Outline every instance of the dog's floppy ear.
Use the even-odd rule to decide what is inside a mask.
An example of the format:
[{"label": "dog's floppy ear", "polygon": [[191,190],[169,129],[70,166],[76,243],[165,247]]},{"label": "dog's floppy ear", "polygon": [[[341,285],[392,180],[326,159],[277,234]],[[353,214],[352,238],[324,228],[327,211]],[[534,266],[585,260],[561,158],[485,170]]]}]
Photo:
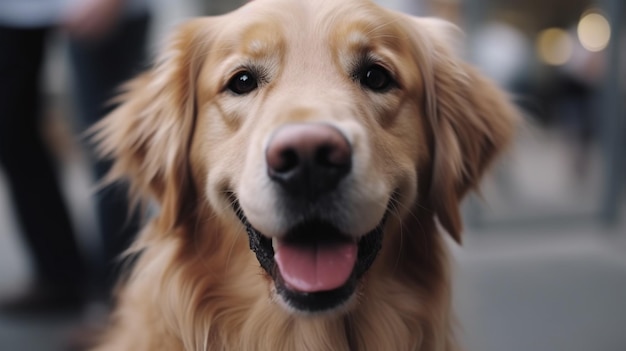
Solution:
[{"label": "dog's floppy ear", "polygon": [[515,122],[518,118],[518,111],[511,103],[508,96],[474,68],[462,61],[450,48],[450,41],[458,30],[451,24],[442,20],[426,18],[413,18],[421,37],[421,67],[425,91],[425,109],[432,132],[432,143],[430,189],[420,189],[427,192],[428,204],[434,211],[440,223],[457,242],[461,241],[462,224],[459,203],[463,196],[471,189],[476,188],[483,173],[497,154],[504,149],[512,138]]},{"label": "dog's floppy ear", "polygon": [[190,180],[187,157],[195,121],[195,81],[207,49],[208,36],[207,31],[208,19],[199,19],[185,23],[178,28],[158,58],[153,68],[129,82],[123,87],[123,91],[116,101],[120,105],[92,129],[99,154],[104,157],[113,159],[114,163],[106,181],[128,180],[131,198],[135,203],[148,201],[152,196],[160,205],[162,225],[170,229],[177,225],[183,217],[190,201],[193,201],[193,186]]}]

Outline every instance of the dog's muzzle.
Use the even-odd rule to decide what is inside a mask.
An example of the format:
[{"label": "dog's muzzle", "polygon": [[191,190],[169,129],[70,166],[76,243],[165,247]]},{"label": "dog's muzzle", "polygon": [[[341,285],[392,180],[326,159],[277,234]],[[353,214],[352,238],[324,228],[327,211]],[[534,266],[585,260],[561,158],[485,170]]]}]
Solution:
[{"label": "dog's muzzle", "polygon": [[292,307],[300,311],[315,312],[335,308],[347,301],[354,293],[359,280],[372,264],[382,244],[382,236],[386,215],[381,220],[377,227],[357,238],[342,233],[335,221],[342,206],[351,206],[341,193],[342,182],[351,171],[352,163],[352,150],[350,142],[338,129],[330,125],[318,123],[300,123],[281,126],[271,136],[265,152],[267,175],[273,184],[276,196],[283,209],[281,213],[291,225],[287,233],[277,238],[271,233],[261,233],[248,221],[235,196],[232,202],[236,213],[247,230],[251,247],[261,265],[274,281],[277,293]]}]

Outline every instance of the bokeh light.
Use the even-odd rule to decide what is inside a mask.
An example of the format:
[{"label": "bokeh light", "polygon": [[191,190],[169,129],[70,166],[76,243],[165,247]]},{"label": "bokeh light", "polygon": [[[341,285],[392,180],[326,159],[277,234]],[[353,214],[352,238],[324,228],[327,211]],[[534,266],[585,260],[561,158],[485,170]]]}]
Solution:
[{"label": "bokeh light", "polygon": [[569,61],[572,55],[573,49],[573,41],[569,34],[565,30],[558,28],[549,28],[540,32],[537,38],[536,49],[540,59],[544,62],[550,65],[562,65]]},{"label": "bokeh light", "polygon": [[590,11],[583,15],[577,26],[577,32],[578,38],[582,46],[586,49],[593,52],[601,51],[606,48],[609,42],[611,34],[611,29],[608,21],[602,14],[592,11]]}]

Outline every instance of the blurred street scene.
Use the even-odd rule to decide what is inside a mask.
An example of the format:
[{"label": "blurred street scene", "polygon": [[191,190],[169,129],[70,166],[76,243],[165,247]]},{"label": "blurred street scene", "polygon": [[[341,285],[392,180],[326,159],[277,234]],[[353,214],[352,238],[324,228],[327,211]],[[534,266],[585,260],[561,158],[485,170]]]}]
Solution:
[{"label": "blurred street scene", "polygon": [[[411,14],[441,16],[459,25],[467,35],[459,39],[459,52],[511,93],[526,117],[513,146],[483,183],[481,195],[471,195],[463,204],[466,229],[463,248],[451,244],[455,260],[455,303],[460,323],[459,336],[471,351],[626,351],[626,93],[626,4],[621,0],[526,0],[377,0],[382,4]],[[68,60],[67,38],[56,32],[46,46],[48,55],[44,65],[44,105],[42,127],[59,169],[59,177],[83,257],[98,257],[102,241],[97,228],[97,211],[93,196],[96,192],[85,142],[81,137]],[[13,315],[0,312],[0,351],[65,351],[80,343],[80,332],[87,326],[99,326],[107,310],[106,303],[87,303],[85,308],[48,314]],[[0,300],[32,285],[34,268],[15,218],[5,172],[0,166]],[[241,1],[213,0],[150,0],[151,16],[148,47],[154,53],[174,24],[192,16],[223,13],[238,6]]]}]

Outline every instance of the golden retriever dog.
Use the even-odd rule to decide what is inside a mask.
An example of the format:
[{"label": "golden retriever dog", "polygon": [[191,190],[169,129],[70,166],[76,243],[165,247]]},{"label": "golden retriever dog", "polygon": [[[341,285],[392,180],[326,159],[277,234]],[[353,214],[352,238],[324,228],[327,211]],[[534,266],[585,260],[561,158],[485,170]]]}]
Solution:
[{"label": "golden retriever dog", "polygon": [[256,350],[415,350],[430,351],[457,350],[452,312],[449,263],[443,231],[460,243],[462,227],[458,201],[476,185],[487,167],[512,137],[517,112],[503,92],[452,53],[450,42],[456,28],[442,20],[414,17],[384,9],[366,0],[256,0],[225,16],[192,19],[179,27],[153,68],[129,83],[120,97],[120,106],[96,127],[96,140],[102,154],[115,160],[109,180],[128,179],[133,198],[142,203],[154,200],[160,205],[158,213],[146,224],[132,249],[141,256],[120,291],[110,326],[97,351]]}]

